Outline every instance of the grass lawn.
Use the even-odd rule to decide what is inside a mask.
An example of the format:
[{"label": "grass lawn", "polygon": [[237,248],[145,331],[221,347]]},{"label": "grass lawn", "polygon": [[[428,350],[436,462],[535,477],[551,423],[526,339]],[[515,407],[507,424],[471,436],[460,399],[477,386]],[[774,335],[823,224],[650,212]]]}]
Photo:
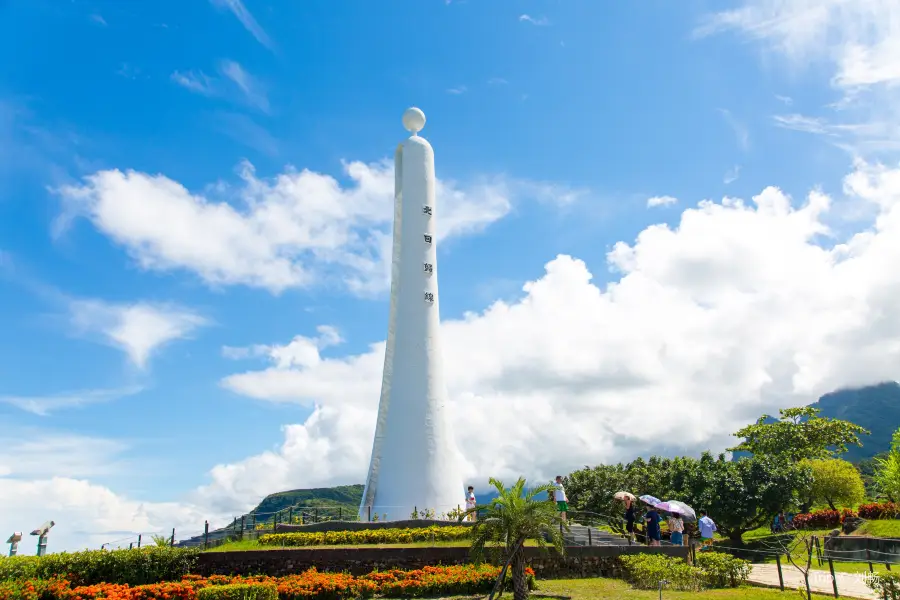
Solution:
[{"label": "grass lawn", "polygon": [[[761,550],[760,554],[753,556],[750,560],[756,563],[774,563],[775,559],[771,552],[777,546],[773,540],[778,536],[773,536],[769,529],[765,527],[746,533],[743,538],[749,549]],[[891,537],[880,532],[889,531],[894,527],[897,533],[896,537],[900,537],[900,521],[870,521],[852,535],[873,535],[879,537]],[[852,573],[862,573],[869,570],[868,562],[849,562],[833,561],[835,572]],[[800,543],[793,551],[792,556],[799,565],[805,565],[807,557],[803,547]],[[811,569],[829,571],[829,564],[825,561],[819,565],[814,551]],[[808,534],[824,538],[832,529],[809,530]],[[883,572],[887,570],[884,564],[873,563],[874,572]],[[787,556],[782,554],[782,567],[791,568]],[[728,539],[716,539],[716,545],[729,546]],[[868,525],[874,525],[873,530],[880,533],[865,532],[862,530]],[[900,571],[900,565],[892,565],[893,570]],[[793,535],[790,533],[782,535]]]},{"label": "grass lawn", "polygon": [[[660,592],[653,590],[635,590],[620,580],[600,578],[586,579],[538,580],[538,591],[533,592],[533,597],[578,600],[657,600]],[[663,597],[667,600],[782,600],[792,595],[775,590],[751,587],[742,587],[734,589],[711,590],[702,592],[679,592],[664,590]],[[485,598],[487,596],[456,596],[445,600],[472,600]],[[817,600],[822,600],[830,596],[812,595]],[[503,597],[511,597],[511,593],[506,592]]]},{"label": "grass lawn", "polygon": [[851,535],[863,535],[875,537],[894,538],[900,538],[900,519],[892,519],[888,520],[874,520],[865,522],[860,528]]}]

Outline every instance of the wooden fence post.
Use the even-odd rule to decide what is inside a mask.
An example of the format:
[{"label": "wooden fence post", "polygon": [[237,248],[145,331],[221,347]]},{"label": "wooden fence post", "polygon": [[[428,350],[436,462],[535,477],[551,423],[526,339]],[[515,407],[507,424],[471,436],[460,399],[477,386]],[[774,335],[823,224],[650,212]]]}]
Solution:
[{"label": "wooden fence post", "polygon": [[208,521],[209,520],[205,521],[204,530],[204,549],[208,549],[209,541],[209,525]]},{"label": "wooden fence post", "polygon": [[240,534],[240,540],[243,540],[244,531],[245,527],[245,515],[241,517]]},{"label": "wooden fence post", "polygon": [[833,586],[834,595],[835,599],[839,597],[838,587],[833,564],[833,561],[831,557],[828,558],[829,569],[831,574]]},{"label": "wooden fence post", "polygon": [[873,565],[871,561],[870,544],[870,542],[868,538],[866,540],[866,556],[870,573],[873,573],[874,571]]},{"label": "wooden fence post", "polygon": [[776,562],[779,584],[780,591],[784,592],[784,585],[780,555],[781,554],[776,554],[775,558]]},{"label": "wooden fence post", "polygon": [[172,529],[171,540],[170,544],[173,548],[174,547],[175,541],[175,528]]},{"label": "wooden fence post", "polygon": [[141,548],[142,534],[139,534],[138,537],[137,547],[140,549]]}]

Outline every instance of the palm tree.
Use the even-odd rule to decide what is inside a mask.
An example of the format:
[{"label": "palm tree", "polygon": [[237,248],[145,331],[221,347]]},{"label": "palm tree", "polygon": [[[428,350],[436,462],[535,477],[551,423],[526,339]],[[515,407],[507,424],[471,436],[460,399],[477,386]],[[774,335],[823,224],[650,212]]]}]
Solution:
[{"label": "palm tree", "polygon": [[563,553],[562,529],[569,527],[561,518],[555,503],[549,500],[537,499],[538,495],[552,490],[554,486],[549,484],[526,490],[526,480],[521,478],[508,490],[501,481],[491,478],[490,483],[496,490],[498,495],[489,504],[476,506],[465,513],[480,512],[481,516],[473,527],[471,553],[476,562],[484,561],[487,550],[505,551],[505,564],[490,596],[491,600],[504,581],[507,569],[511,564],[515,600],[526,600],[530,594],[526,572],[524,545],[526,540],[533,538],[544,551],[551,545]]}]

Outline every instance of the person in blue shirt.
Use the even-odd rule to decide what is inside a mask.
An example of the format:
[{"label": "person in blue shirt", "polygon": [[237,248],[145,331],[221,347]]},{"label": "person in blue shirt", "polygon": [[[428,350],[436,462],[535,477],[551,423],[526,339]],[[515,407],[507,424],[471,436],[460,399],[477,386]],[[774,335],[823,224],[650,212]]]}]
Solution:
[{"label": "person in blue shirt", "polygon": [[703,546],[712,545],[714,533],[717,530],[716,525],[712,519],[708,516],[706,510],[701,510],[701,517],[698,522],[698,526]]},{"label": "person in blue shirt", "polygon": [[648,540],[650,546],[659,546],[661,538],[660,523],[660,515],[652,508],[645,515],[646,528]]}]

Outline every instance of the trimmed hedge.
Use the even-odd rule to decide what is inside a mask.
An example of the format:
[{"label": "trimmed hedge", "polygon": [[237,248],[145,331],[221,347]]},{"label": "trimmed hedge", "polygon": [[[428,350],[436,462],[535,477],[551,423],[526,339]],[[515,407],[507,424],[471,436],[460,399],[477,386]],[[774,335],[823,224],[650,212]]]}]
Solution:
[{"label": "trimmed hedge", "polygon": [[299,547],[306,546],[337,545],[398,544],[433,541],[450,541],[466,539],[471,535],[471,528],[464,526],[433,526],[425,528],[379,529],[348,531],[302,532],[269,534],[258,537],[258,545],[267,546]]},{"label": "trimmed hedge", "polygon": [[853,516],[852,511],[846,510],[846,514],[829,509],[813,511],[810,513],[802,513],[795,515],[791,522],[794,527],[798,529],[826,529],[839,527],[842,521],[845,516]]},{"label": "trimmed hedge", "polygon": [[702,572],[703,588],[715,588],[738,587],[748,580],[750,573],[750,562],[735,557],[727,553],[709,552],[705,551],[697,554],[695,564]]},{"label": "trimmed hedge", "polygon": [[893,519],[897,518],[900,513],[900,504],[889,502],[884,503],[875,503],[861,504],[858,508],[858,517],[868,520]]},{"label": "trimmed hedge", "polygon": [[150,546],[145,548],[127,550],[92,550],[68,553],[53,553],[42,557],[30,556],[17,556],[0,559],[0,581],[20,579],[41,580],[64,578],[76,585],[91,585],[103,582],[135,586],[167,581],[176,581],[195,570],[200,552],[194,549]]},{"label": "trimmed hedge", "polygon": [[620,560],[626,570],[626,580],[636,589],[657,589],[660,581],[667,580],[671,589],[686,591],[697,591],[701,588],[702,574],[700,569],[690,565],[681,559],[658,554],[636,554],[621,556]]},{"label": "trimmed hedge", "polygon": [[621,556],[620,560],[626,570],[626,580],[634,587],[640,589],[657,589],[660,581],[667,580],[671,589],[686,591],[697,591],[701,589],[738,587],[748,580],[750,572],[750,563],[725,553],[705,552],[698,553],[696,564],[692,566],[681,559],[657,554],[638,554]]},{"label": "trimmed hedge", "polygon": [[277,588],[274,584],[254,583],[247,584],[230,584],[199,589],[197,593],[197,600],[278,600],[279,596]]}]

